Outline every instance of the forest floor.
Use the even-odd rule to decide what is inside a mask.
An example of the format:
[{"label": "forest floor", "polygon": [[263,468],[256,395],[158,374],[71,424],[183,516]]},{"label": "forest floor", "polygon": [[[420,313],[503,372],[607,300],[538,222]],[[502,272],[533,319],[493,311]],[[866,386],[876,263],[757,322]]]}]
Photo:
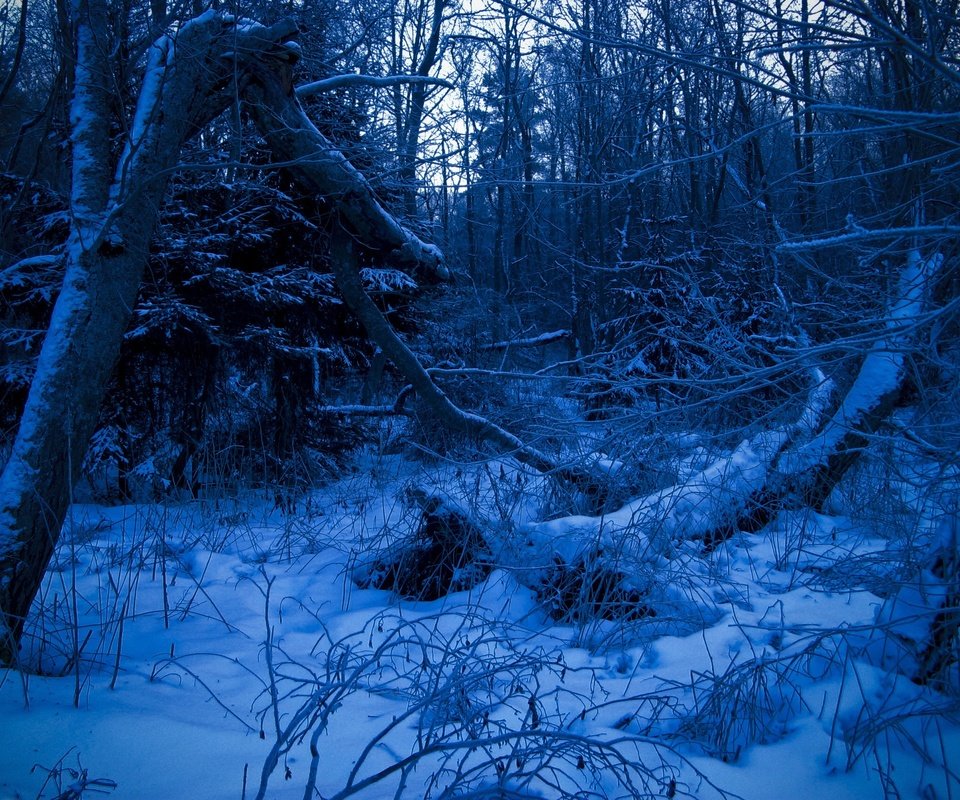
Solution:
[{"label": "forest floor", "polygon": [[403,499],[409,486],[436,487],[486,518],[507,518],[518,536],[542,514],[543,488],[498,465],[423,465],[398,456],[365,456],[351,473],[282,509],[264,492],[186,503],[74,506],[26,643],[33,672],[0,672],[0,798],[109,797],[147,799],[272,797],[740,797],[757,800],[960,797],[960,729],[955,692],[916,685],[883,658],[896,626],[878,627],[906,541],[931,536],[938,514],[916,497],[892,511],[891,489],[868,488],[876,514],[785,513],[759,534],[738,536],[663,576],[688,601],[639,619],[553,619],[513,569],[496,569],[472,588],[430,602],[401,600],[388,591],[358,588],[353,578],[376,550],[418,524],[418,512]]}]

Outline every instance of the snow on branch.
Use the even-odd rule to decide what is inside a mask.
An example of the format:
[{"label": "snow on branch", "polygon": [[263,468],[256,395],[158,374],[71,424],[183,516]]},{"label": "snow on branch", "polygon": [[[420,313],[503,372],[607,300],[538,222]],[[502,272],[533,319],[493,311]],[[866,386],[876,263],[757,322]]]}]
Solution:
[{"label": "snow on branch", "polygon": [[33,274],[46,271],[59,265],[62,261],[62,255],[56,254],[45,254],[24,258],[5,268],[0,271],[0,290],[30,286],[34,283]]},{"label": "snow on branch", "polygon": [[504,350],[519,347],[533,347],[544,346],[559,341],[565,340],[571,336],[571,332],[566,329],[559,330],[543,333],[536,336],[519,339],[507,340],[481,345],[478,350],[485,351],[489,351]]},{"label": "snow on branch", "polygon": [[896,393],[903,378],[913,323],[920,317],[927,291],[943,260],[942,255],[937,254],[925,259],[915,250],[909,253],[906,266],[900,278],[898,292],[885,322],[886,334],[875,342],[868,352],[853,383],[840,406],[816,437],[779,464],[780,471],[787,474],[798,473],[823,459],[825,453],[835,452],[850,433],[862,427],[866,418],[873,413],[883,398]]},{"label": "snow on branch", "polygon": [[784,242],[778,245],[776,249],[781,252],[801,252],[826,247],[831,247],[873,241],[880,239],[895,239],[909,237],[927,237],[956,236],[960,235],[960,226],[950,225],[923,225],[917,226],[877,229],[866,229],[855,226],[853,230],[837,235],[790,242]]},{"label": "snow on branch", "polygon": [[294,96],[289,95],[285,87],[288,78],[283,73],[290,65],[275,65],[260,69],[256,80],[247,87],[245,96],[257,126],[278,159],[286,161],[303,187],[320,195],[335,199],[341,220],[363,246],[388,252],[395,263],[415,267],[442,280],[450,277],[439,248],[423,241],[383,207],[367,179],[316,127],[306,115]]},{"label": "snow on branch", "polygon": [[[731,452],[681,483],[669,486],[629,502],[619,509],[600,516],[575,516],[531,524],[522,529],[524,543],[517,561],[531,568],[543,568],[559,558],[569,565],[581,557],[587,548],[600,546],[604,551],[621,553],[642,562],[657,560],[672,552],[676,541],[700,538],[720,521],[735,519],[746,498],[764,484],[778,456],[791,442],[812,432],[824,417],[834,389],[833,382],[825,379],[817,370],[813,370],[814,384],[797,422],[762,432],[742,442]],[[506,542],[504,549],[508,551],[514,547]]]},{"label": "snow on branch", "polygon": [[395,416],[406,413],[397,404],[391,405],[369,405],[356,404],[352,405],[330,406],[320,406],[315,410],[320,414],[324,414],[346,416],[363,416],[372,417]]},{"label": "snow on branch", "polygon": [[910,123],[933,123],[937,125],[946,125],[960,123],[960,113],[934,112],[924,112],[917,110],[898,110],[839,104],[818,103],[811,105],[811,110],[817,113],[826,113],[845,114],[884,121],[893,120]]},{"label": "snow on branch", "polygon": [[517,540],[502,542],[503,551],[513,553],[514,563],[526,569],[546,568],[558,558],[571,565],[590,548],[619,553],[642,563],[656,562],[675,553],[678,541],[701,540],[709,551],[738,531],[756,532],[783,510],[801,505],[817,508],[839,481],[876,430],[893,411],[906,377],[908,356],[932,281],[944,259],[938,254],[925,258],[913,250],[902,273],[897,294],[891,301],[882,330],[867,353],[854,382],[834,412],[830,413],[833,385],[817,370],[813,370],[813,385],[803,410],[792,424],[763,431],[738,445],[732,452],[686,480],[631,501],[618,510],[601,516],[573,516],[525,526]]},{"label": "snow on branch", "polygon": [[296,88],[296,96],[301,99],[307,97],[344,88],[361,86],[365,87],[384,88],[405,84],[426,84],[440,86],[449,89],[455,88],[452,83],[444,79],[430,76],[412,75],[401,75],[379,76],[356,74],[341,74],[302,85]]}]

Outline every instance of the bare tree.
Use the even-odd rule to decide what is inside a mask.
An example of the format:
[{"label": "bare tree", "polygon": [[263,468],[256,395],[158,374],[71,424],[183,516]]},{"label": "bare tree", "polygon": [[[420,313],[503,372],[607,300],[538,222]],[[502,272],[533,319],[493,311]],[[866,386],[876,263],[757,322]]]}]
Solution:
[{"label": "bare tree", "polygon": [[28,4],[27,0],[23,0],[20,5],[20,14],[17,29],[17,40],[9,70],[0,87],[0,105],[1,107],[10,90],[16,82],[26,43]]},{"label": "bare tree", "polygon": [[[434,0],[423,3],[403,20],[399,30],[394,30],[392,43],[393,69],[395,73],[409,73],[424,78],[429,77],[442,54],[442,29],[448,7],[448,0]],[[422,127],[427,108],[427,101],[430,84],[425,80],[406,84],[406,90],[399,83],[394,90],[394,112],[396,119],[398,145],[399,175],[404,195],[404,212],[410,218],[415,217],[417,211],[416,170]],[[406,57],[414,60],[413,69],[409,69],[402,61]]]}]

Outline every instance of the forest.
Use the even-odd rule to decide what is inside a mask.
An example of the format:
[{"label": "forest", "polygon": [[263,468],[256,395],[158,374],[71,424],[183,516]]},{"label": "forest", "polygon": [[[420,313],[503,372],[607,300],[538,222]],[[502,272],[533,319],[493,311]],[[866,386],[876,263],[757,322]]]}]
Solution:
[{"label": "forest", "polygon": [[0,0],[0,799],[206,798],[614,798],[951,800],[960,788],[960,0]]}]

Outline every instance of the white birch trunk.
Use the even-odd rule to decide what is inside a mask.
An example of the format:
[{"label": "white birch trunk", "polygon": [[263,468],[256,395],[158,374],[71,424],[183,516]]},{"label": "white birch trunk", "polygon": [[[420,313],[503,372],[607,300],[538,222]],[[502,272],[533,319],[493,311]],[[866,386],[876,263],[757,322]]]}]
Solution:
[{"label": "white birch trunk", "polygon": [[183,141],[197,128],[219,114],[230,98],[221,89],[234,67],[226,52],[244,48],[249,54],[269,49],[296,30],[289,22],[272,29],[249,25],[239,31],[230,20],[209,12],[181,27],[175,36],[163,37],[154,44],[126,145],[116,164],[111,163],[109,139],[111,92],[106,0],[80,0],[76,7],[77,41],[76,89],[71,108],[73,160],[72,224],[65,255],[65,283],[56,303],[12,451],[0,478],[0,662],[15,662],[24,623],[58,539],[89,439],[95,428],[100,406],[133,308],[168,179],[178,162]]}]

